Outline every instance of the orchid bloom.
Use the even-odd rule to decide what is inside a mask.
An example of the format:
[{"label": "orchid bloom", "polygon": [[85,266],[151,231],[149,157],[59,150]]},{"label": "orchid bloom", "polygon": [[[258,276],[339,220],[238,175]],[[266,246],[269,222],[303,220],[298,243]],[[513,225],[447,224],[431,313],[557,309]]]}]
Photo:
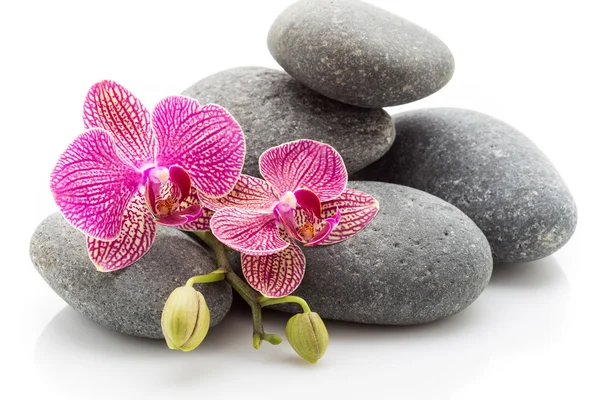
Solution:
[{"label": "orchid bloom", "polygon": [[302,280],[305,268],[305,256],[295,241],[309,246],[334,244],[352,237],[364,228],[377,214],[379,207],[377,200],[366,193],[346,188],[347,174],[342,158],[331,146],[310,140],[298,140],[269,149],[259,158],[259,168],[265,180],[243,175],[230,194],[222,198],[206,200],[206,207],[216,211],[209,223],[213,233],[221,242],[241,253],[242,270],[249,284],[266,297],[283,297],[294,291]]},{"label": "orchid bloom", "polygon": [[100,271],[111,271],[126,267],[141,258],[149,249],[155,237],[156,223],[191,230],[208,229],[208,215],[200,199],[218,198],[230,192],[240,176],[245,154],[245,142],[240,126],[226,110],[217,105],[200,105],[196,100],[182,96],[172,96],[161,100],[150,114],[138,99],[123,87],[112,81],[102,81],[91,87],[84,102],[84,126],[86,131],[75,139],[60,157],[51,175],[51,188],[55,201],[68,222],[87,235],[87,245],[90,258]]}]

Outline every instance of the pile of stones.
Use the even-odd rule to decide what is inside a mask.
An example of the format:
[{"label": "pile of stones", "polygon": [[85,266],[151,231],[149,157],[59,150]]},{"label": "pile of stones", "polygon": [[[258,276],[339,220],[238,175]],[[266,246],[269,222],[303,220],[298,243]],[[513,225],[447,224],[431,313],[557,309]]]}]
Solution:
[{"label": "pile of stones", "polygon": [[[550,255],[566,243],[574,232],[577,217],[575,202],[554,166],[528,138],[505,122],[475,111],[451,108],[418,109],[390,116],[381,107],[395,106],[421,99],[439,90],[453,77],[454,59],[446,44],[428,31],[396,15],[357,0],[300,0],[284,11],[273,24],[268,36],[269,51],[286,72],[260,67],[233,68],[203,79],[182,92],[203,104],[216,103],[228,109],[242,127],[247,139],[247,156],[244,173],[259,177],[258,158],[265,149],[294,139],[307,138],[329,143],[340,152],[352,177],[349,186],[373,194],[381,203],[381,211],[364,232],[338,245],[304,249],[308,265],[304,280],[297,292],[324,318],[364,323],[404,325],[428,322],[460,312],[473,302],[487,286],[494,264],[535,260]],[[159,227],[155,244],[146,256],[130,267],[111,273],[98,273],[88,257],[83,234],[75,230],[57,212],[42,222],[32,238],[30,250],[32,261],[45,280],[67,303],[97,322],[127,334],[160,339],[160,315],[168,294],[191,276],[209,272],[215,267],[212,255],[181,231]],[[231,288],[225,284],[209,284],[201,288],[211,311],[211,324],[217,324],[228,313],[232,300]],[[239,267],[238,255],[231,262]],[[280,305],[283,311],[298,311]]]}]

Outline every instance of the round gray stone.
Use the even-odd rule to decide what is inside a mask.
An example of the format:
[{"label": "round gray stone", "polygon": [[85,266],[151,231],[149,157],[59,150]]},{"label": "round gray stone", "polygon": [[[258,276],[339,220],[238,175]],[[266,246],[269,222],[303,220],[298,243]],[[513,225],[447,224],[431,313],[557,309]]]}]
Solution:
[{"label": "round gray stone", "polygon": [[361,1],[351,0],[301,0],[288,7],[274,22],[268,35],[268,47],[275,60],[292,76],[310,88],[330,98],[352,105],[375,108],[405,104],[425,97],[441,89],[452,77],[454,69],[454,59],[448,47],[434,35],[413,23],[391,13]]},{"label": "round gray stone", "polygon": [[[425,323],[454,314],[466,308],[480,295],[491,277],[492,263],[491,251],[483,233],[468,217],[455,207],[427,193],[398,185],[375,182],[349,182],[349,186],[375,196],[380,204],[380,211],[368,227],[349,240],[330,246],[303,247],[307,264],[303,281],[294,293],[307,301],[312,310],[329,319],[364,323],[401,325]],[[285,304],[274,307],[285,311],[298,312],[296,305]],[[239,266],[239,256],[232,261]]]},{"label": "round gray stone", "polygon": [[379,161],[355,175],[354,179],[366,179],[397,183],[425,191],[452,203],[472,218],[487,236],[496,262],[519,262],[535,260],[552,254],[567,242],[575,230],[577,219],[576,205],[572,196],[557,171],[545,155],[528,138],[511,126],[495,118],[475,111],[451,108],[434,108],[409,111],[395,116],[397,139],[389,153]]},{"label": "round gray stone", "polygon": [[393,123],[390,116],[383,110],[357,108],[330,100],[303,86],[284,72],[260,67],[241,67],[223,71],[205,78],[184,91],[183,94],[196,99],[202,104],[214,103],[225,107],[235,118],[241,126],[246,137],[247,151],[244,173],[259,177],[258,159],[263,152],[269,148],[286,142],[304,138],[316,140],[330,144],[341,154],[350,173],[358,170],[377,160],[391,147],[395,136]]},{"label": "round gray stone", "polygon": [[[69,224],[59,212],[46,218],[37,228],[30,242],[30,255],[35,267],[51,288],[73,308],[100,324],[123,333],[148,338],[163,338],[161,327],[161,313],[168,296],[174,289],[185,284],[189,277],[210,272],[215,269],[215,263],[209,253],[184,233],[175,229],[158,226],[156,240],[147,254],[131,266],[115,272],[98,272],[88,257],[85,236]],[[196,285],[204,295],[211,313],[211,327],[220,322],[228,312],[232,301],[231,287],[225,283]]]}]

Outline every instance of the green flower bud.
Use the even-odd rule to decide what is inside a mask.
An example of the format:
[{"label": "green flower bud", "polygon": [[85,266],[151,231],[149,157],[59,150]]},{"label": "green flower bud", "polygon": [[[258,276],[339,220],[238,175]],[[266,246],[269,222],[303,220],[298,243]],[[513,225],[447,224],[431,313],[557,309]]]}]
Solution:
[{"label": "green flower bud", "polygon": [[304,359],[312,363],[316,363],[324,354],[328,345],[328,333],[324,323],[318,314],[314,312],[309,312],[296,315],[289,319],[286,328],[286,335],[289,342],[298,355]]},{"label": "green flower bud", "polygon": [[190,351],[196,348],[204,339],[208,331],[210,323],[210,313],[203,295],[192,287],[188,286],[184,286],[176,289],[171,293],[166,302],[162,314],[161,323],[163,334],[169,348],[175,350]]}]

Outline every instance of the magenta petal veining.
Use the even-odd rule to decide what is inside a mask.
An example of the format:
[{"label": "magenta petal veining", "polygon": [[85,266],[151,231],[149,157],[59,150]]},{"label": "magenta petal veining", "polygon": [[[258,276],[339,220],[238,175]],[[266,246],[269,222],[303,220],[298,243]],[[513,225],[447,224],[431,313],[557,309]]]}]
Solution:
[{"label": "magenta petal veining", "polygon": [[110,134],[104,130],[96,128],[87,131],[78,137],[60,157],[51,175],[50,186],[56,203],[65,217],[75,228],[79,229],[87,235],[102,240],[113,240],[119,235],[125,208],[131,198],[136,192],[142,181],[142,174],[124,161],[120,156]]},{"label": "magenta petal veining", "polygon": [[85,129],[101,128],[109,132],[119,150],[127,161],[137,168],[141,168],[145,164],[153,161],[155,157],[155,143],[150,128],[150,114],[141,102],[129,91],[114,81],[106,80],[93,85],[88,92],[84,104],[83,120]]},{"label": "magenta petal veining", "polygon": [[[266,296],[281,297],[291,293],[301,281],[304,270],[304,257],[301,250],[293,241],[301,242],[306,246],[315,246],[335,243],[350,238],[364,228],[377,213],[378,203],[373,197],[358,191],[346,189],[347,173],[341,156],[329,145],[309,140],[298,140],[269,149],[260,157],[259,166],[265,181],[256,178],[242,177],[231,194],[208,204],[216,210],[211,222],[212,231],[219,240],[242,253],[242,269],[250,285]],[[276,239],[291,243],[279,250],[280,244]]]},{"label": "magenta petal veining", "polygon": [[344,190],[348,178],[344,163],[338,152],[329,145],[311,140],[303,139],[271,148],[264,152],[259,159],[259,166],[262,176],[281,194],[303,188],[309,189],[317,195],[321,202],[335,198]]},{"label": "magenta petal veining", "polygon": [[110,271],[125,267],[144,255],[154,239],[156,224],[175,226],[182,229],[201,230],[208,229],[212,212],[204,209],[201,198],[214,199],[225,195],[234,187],[241,173],[245,152],[245,143],[241,128],[226,110],[216,105],[201,106],[197,101],[183,96],[172,96],[161,101],[151,114],[131,92],[115,82],[106,80],[95,84],[88,92],[84,105],[84,126],[90,129],[76,139],[61,156],[51,175],[51,188],[56,202],[67,220],[87,235],[90,256],[100,270]]},{"label": "magenta petal veining", "polygon": [[159,165],[181,165],[189,174],[193,185],[205,196],[211,198],[222,197],[232,190],[240,176],[245,154],[245,141],[240,127],[231,115],[223,108],[217,105],[209,105],[201,106],[196,100],[182,96],[172,96],[164,99],[158,103],[152,114],[152,121],[158,144],[158,150],[156,161]]},{"label": "magenta petal veining", "polygon": [[267,297],[277,298],[286,296],[293,292],[300,284],[304,275],[306,262],[305,257],[300,248],[292,242],[289,247],[277,253],[266,256],[255,256],[242,253],[241,257],[242,271],[249,285],[262,294]]},{"label": "magenta petal veining", "polygon": [[228,246],[242,253],[253,255],[266,255],[276,253],[288,247],[289,243],[281,238],[277,224],[271,212],[266,212],[257,210],[227,207],[216,211],[210,222],[210,226],[215,236],[222,242]]},{"label": "magenta petal veining", "polygon": [[202,198],[203,204],[212,210],[216,210],[227,207],[233,207],[249,209],[267,210],[271,208],[278,202],[278,198],[273,188],[267,182],[262,179],[242,174],[233,189],[226,196],[216,199],[206,198]]},{"label": "magenta petal veining", "polygon": [[326,239],[321,242],[322,245],[328,245],[337,243],[348,239],[355,235],[365,228],[377,214],[379,210],[379,203],[374,197],[366,193],[352,189],[346,189],[339,197],[328,202],[322,203],[323,211],[323,215],[331,219],[338,211],[341,215],[339,222]]},{"label": "magenta petal veining", "polygon": [[152,215],[146,207],[143,197],[138,193],[131,200],[126,207],[121,228],[118,237],[111,241],[105,241],[88,237],[87,240],[87,247],[90,258],[96,266],[98,270],[105,272],[114,271],[126,267],[130,265],[139,259],[150,249],[155,237],[156,228]]}]

